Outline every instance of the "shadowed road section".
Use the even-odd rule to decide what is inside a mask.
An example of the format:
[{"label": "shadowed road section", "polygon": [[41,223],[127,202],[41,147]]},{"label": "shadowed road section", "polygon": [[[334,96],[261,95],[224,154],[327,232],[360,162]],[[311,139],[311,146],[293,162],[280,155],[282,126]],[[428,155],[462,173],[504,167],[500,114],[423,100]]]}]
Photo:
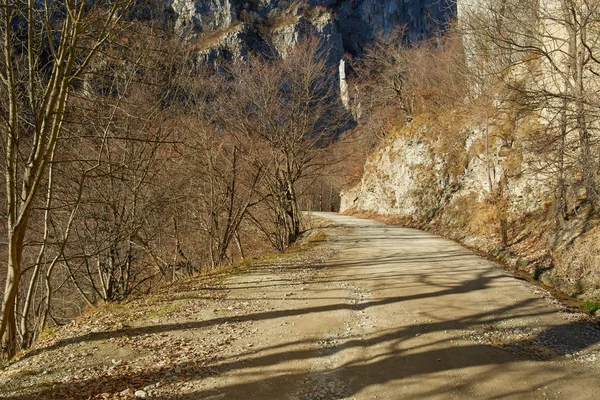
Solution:
[{"label": "shadowed road section", "polygon": [[[163,317],[151,315],[128,326],[61,339],[25,354],[17,367],[35,368],[39,359],[59,359],[82,346],[99,347],[96,355],[84,359],[87,366],[77,369],[78,377],[58,386],[50,381],[9,380],[5,388],[12,387],[9,397],[2,397],[0,381],[0,398],[15,400],[51,398],[81,399],[73,388],[99,387],[97,398],[132,398],[133,392],[116,397],[98,397],[107,387],[119,394],[155,381],[150,398],[194,400],[199,399],[254,400],[403,399],[597,399],[600,392],[600,334],[598,326],[578,314],[566,312],[542,290],[505,274],[495,265],[452,242],[427,233],[329,213],[313,213],[312,218],[327,238],[314,248],[285,255],[227,279],[223,286],[178,291],[177,296],[164,299],[175,311]],[[143,349],[158,340],[165,344],[186,343],[186,350],[174,355],[156,345]],[[110,374],[110,359],[126,357],[129,364],[118,374]],[[56,386],[66,395],[45,397]],[[172,357],[174,361],[163,365],[150,361]],[[208,299],[217,292],[216,300]]]},{"label": "shadowed road section", "polygon": [[188,398],[259,399],[528,399],[595,399],[600,389],[597,355],[600,335],[593,326],[561,312],[534,287],[506,275],[494,265],[454,243],[417,230],[388,226],[375,222],[327,213],[313,213],[314,218],[329,220],[326,245],[336,250],[333,255],[317,266],[318,274],[300,287],[284,286],[273,277],[257,275],[255,284],[274,284],[258,292],[242,278],[231,283],[231,298],[258,299],[262,296],[270,296],[279,314],[274,318],[262,319],[256,329],[264,335],[235,365],[226,366],[226,373],[203,390],[194,391]]}]

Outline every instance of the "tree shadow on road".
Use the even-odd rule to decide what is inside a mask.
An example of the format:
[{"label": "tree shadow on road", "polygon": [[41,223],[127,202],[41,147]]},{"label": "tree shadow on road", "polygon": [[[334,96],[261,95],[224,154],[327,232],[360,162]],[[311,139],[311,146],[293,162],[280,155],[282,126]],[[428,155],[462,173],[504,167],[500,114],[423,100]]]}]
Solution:
[{"label": "tree shadow on road", "polygon": [[[217,397],[226,399],[247,398],[259,399],[293,397],[308,375],[322,379],[335,379],[344,385],[344,396],[350,396],[388,382],[399,382],[410,387],[416,377],[423,381],[420,397],[425,398],[443,394],[430,380],[465,369],[474,369],[468,380],[459,381],[450,389],[459,393],[454,397],[473,397],[467,393],[474,384],[491,380],[498,374],[521,362],[541,362],[555,360],[600,342],[600,332],[588,322],[569,322],[559,325],[543,327],[527,338],[516,337],[500,345],[465,339],[465,333],[486,326],[495,326],[509,319],[524,317],[540,317],[556,312],[549,307],[538,308],[539,299],[527,298],[486,309],[475,305],[458,313],[459,317],[426,321],[374,332],[365,337],[346,337],[337,345],[326,349],[326,356],[361,350],[363,354],[372,354],[369,350],[387,348],[386,353],[380,351],[335,368],[318,368],[308,373],[297,369],[266,371],[274,366],[322,357],[325,353],[315,340],[288,341],[280,345],[246,350],[230,360],[222,359],[205,366],[198,360],[177,363],[178,379],[182,381],[196,381],[219,374],[252,374],[253,381],[233,382],[218,388],[195,389],[191,394],[167,396],[162,398],[187,400]],[[75,343],[100,341],[119,338],[197,330],[223,325],[341,311],[360,311],[382,306],[421,300],[439,301],[439,307],[451,307],[450,298],[501,286],[507,277],[498,271],[489,268],[473,272],[472,264],[479,258],[465,251],[450,248],[420,257],[397,251],[385,256],[356,257],[353,261],[341,263],[334,258],[315,265],[301,267],[315,274],[308,302],[323,299],[331,300],[331,304],[306,306],[290,300],[288,308],[198,320],[119,329],[105,332],[96,332],[61,340],[49,346],[31,351],[21,358],[25,359]],[[133,387],[142,387],[147,383],[172,379],[172,367],[156,366],[146,370],[125,370],[117,376],[101,376],[85,379],[69,384],[42,384],[35,388],[27,388],[27,394],[1,398],[13,400],[78,397],[77,387],[101,387],[117,392]],[[362,280],[386,288],[357,303],[351,303],[349,298],[323,296],[325,286],[351,282],[358,286]],[[250,289],[276,290],[280,286],[298,286],[292,279],[283,279],[265,284],[259,280],[248,286],[248,280],[227,287],[231,291],[227,302],[252,300],[237,295],[235,290]],[[542,363],[539,368],[547,372],[547,376],[518,377],[542,384],[553,384],[557,379],[551,363]],[[390,264],[408,266],[410,270],[384,271],[378,276],[364,272],[365,267]],[[436,342],[419,342],[414,339],[425,334],[451,332]],[[522,389],[510,386],[502,389],[502,397],[525,395]],[[254,268],[255,273],[269,272],[274,268],[271,263]],[[577,379],[576,373],[561,372],[561,379]],[[290,391],[286,394],[272,392],[273,388],[285,388]],[[426,292],[410,291],[416,285],[427,288]],[[471,273],[472,279],[459,279],[466,271]],[[531,350],[532,344],[543,347],[542,352]],[[461,338],[459,345],[449,342]],[[55,396],[50,393],[64,393]],[[342,398],[333,396],[323,398]]]},{"label": "tree shadow on road", "polygon": [[[471,382],[463,382],[452,389],[457,391],[466,390],[475,382],[491,379],[508,365],[522,361],[540,361],[539,352],[510,352],[510,348],[528,348],[532,338],[506,343],[506,348],[468,341],[456,346],[446,343],[478,325],[493,325],[509,318],[540,316],[551,311],[539,311],[533,306],[536,300],[529,299],[453,319],[418,323],[377,333],[367,337],[348,337],[338,345],[326,350],[328,356],[348,351],[386,346],[391,351],[368,358],[363,358],[337,368],[310,371],[310,376],[320,378],[325,384],[332,378],[344,385],[344,396],[356,394],[369,387],[394,381],[410,383],[412,378],[420,377],[426,381],[440,374],[475,367],[479,367]],[[341,310],[362,310],[383,305],[481,290],[489,286],[499,276],[482,272],[473,279],[426,293],[373,299],[360,304],[350,304],[340,301],[330,305],[261,312],[247,315],[216,318],[203,321],[159,325],[90,334],[60,342],[43,350],[47,351],[70,343],[204,328],[220,324],[262,320]],[[238,355],[236,360],[221,360],[207,366],[194,362],[177,363],[179,380],[192,381],[224,373],[240,374],[290,362],[312,359],[324,355],[314,340],[288,341],[284,345],[253,349]],[[157,367],[142,371],[125,371],[117,376],[103,376],[66,384],[42,385],[22,396],[0,397],[9,400],[28,400],[34,398],[78,398],[77,387],[107,387],[116,392],[149,383],[171,379],[173,367]],[[292,398],[307,376],[306,372],[282,369],[275,373],[254,374],[255,381],[235,383],[217,389],[209,388],[196,390],[192,393],[162,398],[188,400],[206,398],[217,395],[227,399],[250,398],[248,393],[253,393],[255,398],[274,398],[270,388],[290,388]],[[561,325],[548,327],[536,333],[541,343],[550,343],[544,360],[553,360],[565,355],[565,349],[551,346],[552,343],[567,343],[568,351],[575,352],[600,342],[600,333],[586,322],[572,322]],[[416,344],[410,341],[417,337],[431,332],[452,332],[443,342]],[[435,395],[434,384],[423,390],[423,398]],[[519,394],[518,389],[507,387],[505,391],[506,396]],[[541,379],[548,385],[556,378]],[[584,332],[575,338],[572,332]],[[426,271],[420,279],[428,279]],[[548,363],[539,366],[548,370]],[[331,396],[324,399],[343,398]],[[568,379],[568,374],[561,377]]]},{"label": "tree shadow on road", "polygon": [[[233,383],[224,387],[200,389],[188,394],[167,396],[160,399],[187,400],[209,398],[216,395],[225,399],[262,398],[285,398],[281,392],[279,397],[272,397],[271,388],[285,388],[301,390],[301,385],[309,375],[325,384],[332,381],[343,384],[344,396],[357,394],[367,387],[403,380],[405,386],[411,384],[410,378],[420,377],[425,381],[439,379],[439,374],[479,366],[469,381],[459,382],[451,389],[456,392],[467,391],[472,384],[494,379],[511,364],[523,361],[539,361],[537,354],[515,354],[496,347],[483,344],[471,343],[440,348],[431,348],[445,343],[437,342],[403,348],[403,343],[415,337],[416,333],[437,331],[447,328],[447,321],[422,325],[414,325],[386,332],[366,339],[352,338],[327,352],[327,356],[358,348],[365,349],[384,344],[393,350],[367,358],[359,358],[351,363],[332,369],[324,367],[311,373],[280,369],[277,374],[253,372],[254,381]],[[0,398],[8,400],[21,400],[61,398],[79,399],[78,388],[97,387],[119,392],[132,387],[138,387],[158,381],[193,381],[225,373],[242,373],[247,370],[259,371],[262,367],[278,365],[291,361],[300,361],[314,358],[322,354],[316,342],[307,341],[291,342],[277,348],[263,348],[244,352],[236,361],[220,360],[211,365],[204,365],[194,362],[184,362],[173,366],[155,367],[141,371],[125,371],[115,376],[104,376],[66,384],[53,384],[41,385],[26,394]],[[544,378],[532,372],[532,377],[518,376],[523,380],[532,379],[539,386],[550,385],[558,380],[551,372],[557,367],[544,362],[539,366],[549,378]],[[542,330],[539,335],[543,337],[583,329],[580,321]],[[451,322],[457,331],[471,326],[479,317],[473,316],[463,320]],[[423,387],[422,398],[444,393],[433,384]],[[506,387],[501,398],[527,393],[512,387]],[[586,341],[577,343],[578,350],[600,341],[600,334]],[[577,378],[574,373],[563,373],[559,379]],[[173,367],[179,369],[179,379],[172,379]],[[555,359],[564,355],[552,349]],[[341,399],[342,395],[322,398],[326,399]],[[515,345],[526,344],[516,340]],[[286,395],[295,396],[295,390]]]}]

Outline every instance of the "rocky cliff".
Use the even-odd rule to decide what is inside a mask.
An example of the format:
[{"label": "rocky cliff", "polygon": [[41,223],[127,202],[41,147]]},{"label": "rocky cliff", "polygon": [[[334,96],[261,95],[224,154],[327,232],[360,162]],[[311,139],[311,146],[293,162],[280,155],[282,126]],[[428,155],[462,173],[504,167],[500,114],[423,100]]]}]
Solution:
[{"label": "rocky cliff", "polygon": [[342,194],[342,212],[352,208],[361,211],[371,211],[383,214],[395,214],[413,216],[419,219],[443,218],[442,211],[468,199],[479,202],[490,196],[501,187],[509,210],[525,213],[537,211],[551,195],[552,176],[539,173],[543,163],[534,153],[523,151],[522,144],[512,138],[503,138],[489,132],[489,127],[478,123],[465,125],[458,136],[461,142],[445,144],[443,134],[438,136],[436,122],[425,116],[419,116],[408,126],[388,137],[367,161],[361,183]]},{"label": "rocky cliff", "polygon": [[447,3],[439,0],[309,0],[301,1],[279,0],[166,0],[162,6],[162,16],[178,33],[192,42],[202,53],[201,57],[210,62],[220,58],[243,56],[247,51],[259,50],[266,44],[272,45],[282,56],[302,35],[313,34],[321,37],[330,50],[331,61],[337,62],[346,52],[355,55],[361,54],[377,34],[390,32],[405,26],[407,40],[416,40],[427,36],[444,27],[457,10],[454,2]]}]

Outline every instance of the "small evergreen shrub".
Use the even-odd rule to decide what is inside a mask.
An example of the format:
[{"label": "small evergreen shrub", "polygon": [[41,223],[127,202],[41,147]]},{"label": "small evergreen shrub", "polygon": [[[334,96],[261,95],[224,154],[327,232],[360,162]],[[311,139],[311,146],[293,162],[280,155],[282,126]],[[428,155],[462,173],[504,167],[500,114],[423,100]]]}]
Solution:
[{"label": "small evergreen shrub", "polygon": [[600,311],[600,303],[598,303],[594,301],[589,300],[584,302],[583,301],[582,307],[584,310],[590,314],[595,314],[599,309]]}]

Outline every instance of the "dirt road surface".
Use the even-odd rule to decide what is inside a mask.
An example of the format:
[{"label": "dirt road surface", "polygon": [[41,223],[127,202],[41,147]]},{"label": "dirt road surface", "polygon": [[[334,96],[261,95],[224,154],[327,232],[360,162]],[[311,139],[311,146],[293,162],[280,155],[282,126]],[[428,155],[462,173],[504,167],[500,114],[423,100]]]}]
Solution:
[{"label": "dirt road surface", "polygon": [[[315,213],[313,217],[327,222],[326,239],[317,248],[227,279],[224,296],[186,314],[145,321],[155,325],[135,326],[103,335],[89,334],[64,346],[55,344],[45,351],[92,342],[99,353],[92,357],[96,363],[115,356],[99,344],[128,339],[161,335],[170,342],[176,338],[210,348],[217,355],[209,366],[200,368],[191,355],[176,360],[176,367],[143,375],[159,383],[144,388],[149,399],[224,399],[229,400],[318,399],[600,399],[600,330],[580,314],[569,312],[540,289],[506,274],[500,268],[454,243],[423,232],[335,214]],[[118,357],[128,360],[133,371],[152,357],[138,345],[134,351],[123,344]],[[92,385],[82,369],[73,372],[84,385]],[[11,368],[27,368],[28,359]],[[150,350],[160,354],[161,347]],[[11,399],[26,398],[13,395]]]}]

